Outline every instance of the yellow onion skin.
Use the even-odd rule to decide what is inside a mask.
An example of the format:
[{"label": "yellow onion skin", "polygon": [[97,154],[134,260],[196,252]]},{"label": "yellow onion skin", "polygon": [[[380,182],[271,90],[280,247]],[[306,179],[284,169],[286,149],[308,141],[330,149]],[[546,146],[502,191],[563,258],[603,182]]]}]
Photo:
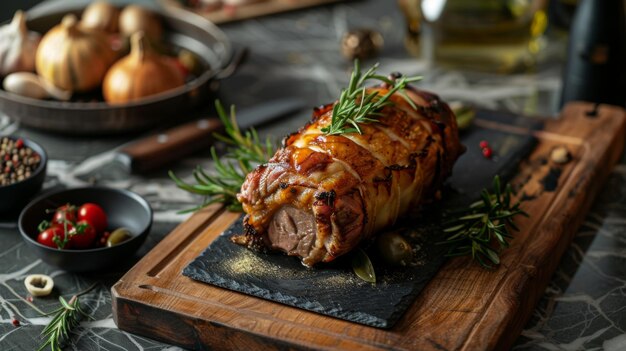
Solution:
[{"label": "yellow onion skin", "polygon": [[119,20],[119,27],[120,33],[126,36],[131,36],[135,33],[141,31],[145,33],[145,34],[152,42],[157,43],[161,41],[162,33],[163,31],[161,22],[159,17],[151,11],[138,5],[128,5],[121,12]]},{"label": "yellow onion skin", "polygon": [[69,14],[63,18],[62,23],[54,27],[45,34],[41,41],[36,54],[36,70],[39,75],[57,87],[71,92],[83,92],[95,89],[100,86],[107,71],[116,59],[116,54],[110,45],[108,38],[102,32],[82,29],[78,24],[75,16]]},{"label": "yellow onion skin", "polygon": [[84,28],[101,30],[112,34],[118,32],[118,27],[120,11],[118,8],[106,1],[95,1],[88,6],[82,14],[81,25]]},{"label": "yellow onion skin", "polygon": [[106,101],[111,104],[126,103],[167,91],[184,85],[184,77],[178,68],[172,64],[172,60],[151,50],[149,45],[149,41],[142,32],[136,32],[131,39],[131,53],[117,62],[111,68],[104,79],[103,88],[103,94]]}]

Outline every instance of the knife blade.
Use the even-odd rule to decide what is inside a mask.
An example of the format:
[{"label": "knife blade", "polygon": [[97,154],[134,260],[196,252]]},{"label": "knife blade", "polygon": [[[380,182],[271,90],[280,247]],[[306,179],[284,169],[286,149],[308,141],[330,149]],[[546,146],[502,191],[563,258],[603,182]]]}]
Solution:
[{"label": "knife blade", "polygon": [[[145,173],[159,168],[183,157],[210,146],[212,139],[212,134],[221,130],[223,126],[221,121],[216,117],[198,119],[167,130],[132,142],[121,147],[115,155],[115,159],[127,167],[132,173]],[[263,103],[237,113],[237,121],[240,128],[244,130],[264,124],[302,109],[306,105],[303,100],[295,98],[284,98]]]}]

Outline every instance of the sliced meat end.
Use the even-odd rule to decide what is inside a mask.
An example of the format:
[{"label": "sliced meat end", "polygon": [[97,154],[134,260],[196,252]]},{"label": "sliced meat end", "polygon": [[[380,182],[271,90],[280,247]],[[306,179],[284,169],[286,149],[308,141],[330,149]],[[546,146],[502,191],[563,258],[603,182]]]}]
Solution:
[{"label": "sliced meat end", "polygon": [[275,214],[268,229],[268,237],[272,249],[279,250],[293,256],[307,257],[315,241],[316,235],[316,230],[315,219],[312,213],[288,205],[280,208]]}]

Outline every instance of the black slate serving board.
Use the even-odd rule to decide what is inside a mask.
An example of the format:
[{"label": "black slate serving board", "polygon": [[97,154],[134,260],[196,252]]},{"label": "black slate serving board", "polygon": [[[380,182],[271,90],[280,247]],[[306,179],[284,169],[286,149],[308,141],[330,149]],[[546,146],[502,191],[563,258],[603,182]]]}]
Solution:
[{"label": "black slate serving board", "polygon": [[[241,218],[224,232],[205,250],[183,270],[183,274],[193,279],[228,289],[288,305],[374,327],[391,328],[438,270],[445,260],[445,246],[435,244],[441,239],[441,230],[437,220],[441,207],[453,208],[465,205],[478,198],[480,191],[491,184],[493,177],[497,174],[506,179],[513,175],[519,162],[531,151],[536,141],[529,132],[541,128],[541,124],[535,120],[487,111],[478,111],[477,119],[516,126],[519,130],[507,132],[481,127],[475,125],[460,134],[467,151],[457,162],[444,191],[443,201],[429,209],[418,218],[405,219],[389,230],[400,231],[412,244],[416,252],[416,258],[410,267],[396,270],[379,269],[374,255],[370,255],[376,268],[377,281],[374,285],[361,280],[353,274],[348,258],[340,259],[330,265],[311,269],[306,268],[295,258],[277,254],[259,254],[234,244],[229,239],[231,235],[242,232]],[[495,152],[491,160],[484,157],[479,146],[480,140],[486,140]]]}]

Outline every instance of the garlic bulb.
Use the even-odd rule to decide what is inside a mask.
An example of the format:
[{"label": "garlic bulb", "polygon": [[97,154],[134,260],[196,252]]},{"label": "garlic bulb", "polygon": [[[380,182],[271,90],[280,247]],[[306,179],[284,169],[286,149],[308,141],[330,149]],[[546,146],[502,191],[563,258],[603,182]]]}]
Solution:
[{"label": "garlic bulb", "polygon": [[8,92],[23,96],[39,99],[45,99],[51,97],[56,99],[65,101],[70,99],[72,92],[60,90],[34,73],[28,72],[16,72],[6,76],[3,82],[3,88]]},{"label": "garlic bulb", "polygon": [[116,62],[107,73],[103,83],[103,93],[105,100],[109,103],[124,103],[166,91],[184,85],[184,78],[180,71],[172,64],[172,60],[153,51],[150,47],[148,38],[141,32],[136,32],[131,38],[131,50],[130,54]]},{"label": "garlic bulb", "polygon": [[0,27],[0,76],[4,76],[11,73],[21,71],[35,71],[35,55],[40,39],[40,35],[34,32],[29,32],[26,26],[24,13],[18,10],[15,14],[11,23]]}]

